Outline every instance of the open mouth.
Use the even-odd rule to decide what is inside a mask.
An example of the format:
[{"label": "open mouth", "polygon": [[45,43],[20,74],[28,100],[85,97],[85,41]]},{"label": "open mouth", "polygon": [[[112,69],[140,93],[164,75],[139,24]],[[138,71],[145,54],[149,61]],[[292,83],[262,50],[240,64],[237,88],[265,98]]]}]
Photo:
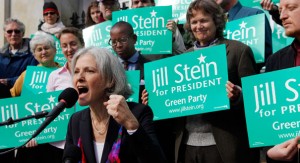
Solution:
[{"label": "open mouth", "polygon": [[79,95],[82,94],[87,93],[88,92],[88,88],[86,87],[78,87],[78,91]]}]

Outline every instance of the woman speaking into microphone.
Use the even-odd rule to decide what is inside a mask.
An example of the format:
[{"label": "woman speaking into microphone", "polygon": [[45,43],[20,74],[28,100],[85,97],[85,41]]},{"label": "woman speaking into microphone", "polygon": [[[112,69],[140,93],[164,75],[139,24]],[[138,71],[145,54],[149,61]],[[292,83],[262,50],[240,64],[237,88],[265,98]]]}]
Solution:
[{"label": "woman speaking into microphone", "polygon": [[153,124],[153,113],[150,107],[145,105],[132,102],[126,102],[126,99],[130,96],[132,92],[127,82],[124,69],[117,59],[109,50],[95,47],[89,47],[78,51],[73,58],[71,70],[72,70],[74,88],[78,91],[79,95],[78,101],[80,105],[88,106],[88,108],[72,115],[69,124],[66,139],[65,149],[74,145],[80,147],[82,154],[81,162],[96,163],[114,162],[131,163],[140,162],[145,163],[162,162],[166,162],[156,136]]}]

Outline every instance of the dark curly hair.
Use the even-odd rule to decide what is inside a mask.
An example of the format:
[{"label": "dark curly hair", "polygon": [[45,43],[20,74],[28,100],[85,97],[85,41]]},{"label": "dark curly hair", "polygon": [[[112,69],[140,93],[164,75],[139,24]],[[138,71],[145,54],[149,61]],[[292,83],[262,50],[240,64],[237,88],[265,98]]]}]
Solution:
[{"label": "dark curly hair", "polygon": [[223,38],[224,36],[223,32],[225,27],[226,22],[225,19],[225,15],[223,9],[213,0],[198,0],[194,1],[189,5],[186,16],[186,22],[185,27],[190,33],[194,40],[195,38],[192,33],[190,23],[190,19],[196,15],[193,15],[193,11],[198,11],[200,10],[212,16],[214,23],[216,27],[216,38]]}]

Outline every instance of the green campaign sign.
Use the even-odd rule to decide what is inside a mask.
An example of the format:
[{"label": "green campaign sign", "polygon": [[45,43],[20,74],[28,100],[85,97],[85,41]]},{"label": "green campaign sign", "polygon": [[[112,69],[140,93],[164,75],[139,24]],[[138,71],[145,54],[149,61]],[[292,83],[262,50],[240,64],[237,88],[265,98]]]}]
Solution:
[{"label": "green campaign sign", "polygon": [[138,104],[139,100],[139,96],[140,82],[140,72],[139,70],[135,70],[133,71],[126,71],[126,76],[129,84],[133,92],[133,94],[126,100],[129,102],[137,102]]},{"label": "green campaign sign", "polygon": [[265,44],[265,15],[263,14],[260,14],[256,15],[228,22],[226,25],[226,29],[224,31],[225,34],[227,39],[236,40],[242,42],[247,45],[250,46],[254,54],[254,56],[256,63],[260,63],[264,62]]},{"label": "green campaign sign", "polygon": [[[138,104],[139,100],[139,92],[140,86],[139,88],[140,84],[140,72],[139,70],[135,70],[133,71],[126,71],[126,75],[128,82],[129,83],[131,88],[133,92],[133,94],[126,100],[129,102],[137,102]],[[78,101],[75,105],[76,112],[88,108],[88,106],[83,106],[79,105]]]},{"label": "green campaign sign", "polygon": [[157,6],[172,6],[172,14],[173,20],[178,20],[179,25],[180,24],[182,24],[186,23],[186,16],[187,10],[190,4],[193,0],[174,0],[170,1],[162,0],[155,0],[156,7]]},{"label": "green campaign sign", "polygon": [[[273,53],[281,49],[286,46],[286,44],[285,46],[287,36],[285,34],[284,28],[280,25],[276,24],[272,19],[272,17],[269,13],[268,11],[262,9],[260,3],[261,0],[240,0],[240,1],[244,6],[256,8],[260,9],[265,12],[266,15],[269,21],[272,32],[272,45]],[[279,0],[272,0],[272,2],[278,6],[279,6]]]},{"label": "green campaign sign", "polygon": [[[286,46],[287,38],[286,34],[285,36],[285,31],[283,27],[277,24],[273,21],[270,21],[272,30],[272,45],[273,53],[274,53],[283,48]],[[271,19],[271,15],[270,17],[269,21]]]},{"label": "green campaign sign", "polygon": [[153,7],[139,8],[119,11],[113,12],[113,24],[120,21],[125,21],[131,24],[133,28],[135,33],[138,37],[135,47],[144,54],[172,54],[172,32],[166,28],[167,21],[172,19],[172,6],[159,6],[157,7]]},{"label": "green campaign sign", "polygon": [[300,87],[300,76],[299,78],[300,67],[295,68],[291,68],[253,76],[242,78],[243,93],[247,126],[250,147],[257,147],[275,145],[300,135],[300,102],[299,97]]},{"label": "green campaign sign", "polygon": [[287,46],[291,45],[295,38],[289,37],[286,39],[286,46]]},{"label": "green campaign sign", "polygon": [[145,64],[145,83],[146,89],[149,95],[149,103],[154,113],[154,120],[191,115],[228,109],[229,107],[229,100],[227,96],[225,85],[228,79],[226,52],[225,45],[218,45],[187,53],[172,57],[151,62]]},{"label": "green campaign sign", "polygon": [[51,72],[57,68],[49,68],[41,66],[27,66],[26,72],[22,89],[22,91],[21,95],[24,96],[24,95],[38,94],[42,93],[47,92],[47,91],[46,87],[48,82],[48,78]]},{"label": "green campaign sign", "polygon": [[62,51],[62,49],[60,45],[60,41],[57,37],[53,36],[55,40],[56,50],[56,55],[54,61],[55,59],[55,62],[59,63],[59,65],[63,66],[67,61],[67,60],[64,55]]},{"label": "green campaign sign", "polygon": [[[260,7],[260,4],[261,0],[239,0],[242,5],[244,6],[258,8]],[[279,3],[279,0],[272,0],[272,1],[274,4]]]},{"label": "green campaign sign", "polygon": [[[33,115],[37,112],[46,111],[50,112],[57,103],[59,94],[62,92],[60,91],[46,93],[35,95],[31,98],[21,96],[12,98],[0,99],[0,121],[4,122],[10,118],[11,116],[14,120],[26,117],[27,116]],[[0,126],[0,131],[2,139],[0,139],[0,149],[14,147],[19,146],[26,142],[34,133],[37,128],[42,124],[45,118],[39,119],[31,119],[25,120],[15,124]],[[67,125],[71,116],[74,112],[74,109],[65,109],[60,115],[43,130],[35,139],[39,144],[43,143],[59,141],[64,140],[66,135]]]},{"label": "green campaign sign", "polygon": [[83,30],[83,36],[85,44],[85,47],[95,46],[97,47],[101,47],[110,49],[111,47],[108,43],[108,42],[110,38],[110,30],[112,26],[112,22],[110,21],[106,21],[89,27],[84,29]]}]

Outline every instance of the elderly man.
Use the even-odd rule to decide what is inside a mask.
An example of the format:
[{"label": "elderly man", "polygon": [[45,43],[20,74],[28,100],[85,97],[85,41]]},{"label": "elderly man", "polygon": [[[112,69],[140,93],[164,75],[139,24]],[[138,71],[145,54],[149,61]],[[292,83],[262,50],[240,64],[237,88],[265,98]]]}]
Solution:
[{"label": "elderly man", "polygon": [[[9,90],[14,84],[19,75],[25,70],[28,65],[36,65],[39,63],[35,59],[30,51],[29,44],[29,38],[23,38],[25,30],[24,24],[18,20],[9,18],[4,23],[4,28],[3,26],[4,33],[5,39],[6,37],[7,43],[0,50],[0,98],[6,98],[11,96]],[[14,162],[14,152],[9,153],[4,155],[0,155],[0,162]]]},{"label": "elderly man", "polygon": [[[271,55],[267,61],[266,66],[266,71],[268,72],[298,66],[300,66],[300,21],[299,17],[300,13],[300,0],[280,0],[279,10],[280,12],[280,17],[283,26],[285,30],[285,34],[290,37],[295,37],[294,41],[288,46]],[[297,153],[299,149],[297,148],[300,137],[295,138],[287,141],[281,144],[277,145],[267,151],[267,163],[281,163],[285,162],[296,163],[300,157],[297,158]]]},{"label": "elderly man", "polygon": [[23,23],[16,19],[12,19],[10,18],[5,21],[3,31],[4,29],[4,35],[7,41],[7,45],[6,43],[0,50],[0,83],[4,84],[5,85],[9,88],[11,88],[14,84],[16,80],[19,76],[26,68],[29,65],[37,65],[38,63],[30,51],[29,44],[29,39],[27,38],[23,38],[25,30],[25,27]]}]

